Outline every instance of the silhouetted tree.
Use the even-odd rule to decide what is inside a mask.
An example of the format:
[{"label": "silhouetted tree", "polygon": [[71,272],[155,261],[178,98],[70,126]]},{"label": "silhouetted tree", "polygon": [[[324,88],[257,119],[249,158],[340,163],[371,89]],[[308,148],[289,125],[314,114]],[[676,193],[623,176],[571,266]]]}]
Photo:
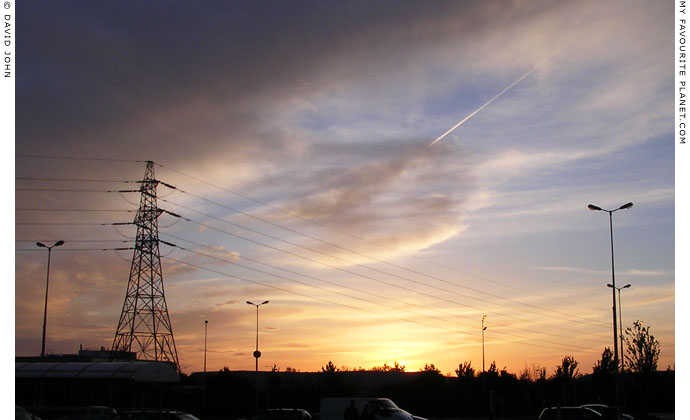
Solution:
[{"label": "silhouetted tree", "polygon": [[541,365],[534,364],[530,367],[526,367],[520,374],[518,378],[522,381],[527,381],[536,382],[540,380],[546,380],[546,368],[539,366]]},{"label": "silhouetted tree", "polygon": [[433,363],[429,364],[425,364],[424,368],[419,370],[421,372],[425,372],[429,373],[438,374],[440,375],[441,373],[439,369],[437,369]]},{"label": "silhouetted tree", "polygon": [[498,371],[497,366],[495,361],[494,359],[490,365],[489,369],[482,373],[486,374],[490,376],[498,376]]},{"label": "silhouetted tree", "polygon": [[553,379],[563,379],[568,380],[576,378],[579,376],[579,372],[577,369],[578,363],[573,356],[565,356],[562,360],[561,364],[557,366]]},{"label": "silhouetted tree", "polygon": [[564,356],[560,365],[557,366],[554,374],[551,379],[551,381],[554,387],[552,391],[560,391],[560,403],[563,405],[574,405],[577,398],[577,388],[575,379],[580,377],[579,371],[577,369],[578,363],[573,356]]},{"label": "silhouetted tree", "polygon": [[330,360],[321,370],[318,381],[319,391],[322,397],[326,396],[333,397],[341,396],[346,392],[344,378],[340,372],[342,372]]},{"label": "silhouetted tree", "polygon": [[606,347],[602,353],[601,360],[597,361],[593,369],[593,374],[598,375],[613,375],[616,367],[614,361],[613,354],[608,346]]},{"label": "silhouetted tree", "polygon": [[625,339],[627,350],[625,357],[628,363],[629,368],[634,372],[645,373],[655,372],[657,369],[657,365],[660,352],[660,344],[650,332],[650,327],[643,326],[641,321],[638,320],[633,323],[633,328],[628,327],[625,331],[626,336]]},{"label": "silhouetted tree", "polygon": [[333,361],[329,361],[325,366],[321,368],[321,371],[325,373],[334,373],[339,371],[339,369],[331,362]]},{"label": "silhouetted tree", "polygon": [[266,403],[268,407],[280,406],[280,400],[279,402],[280,394],[280,369],[275,363],[271,369],[271,373],[268,378],[268,384],[266,392]]},{"label": "silhouetted tree", "polygon": [[598,401],[602,403],[615,404],[614,395],[612,391],[614,386],[614,375],[616,367],[614,362],[612,350],[607,346],[602,353],[601,358],[593,367],[593,369],[591,377],[585,380],[590,382],[588,390],[596,401]]},{"label": "silhouetted tree", "polygon": [[397,361],[394,361],[394,365],[390,366],[386,364],[385,362],[383,366],[376,366],[372,367],[371,371],[382,372],[405,372],[405,367],[404,365],[400,365]]},{"label": "silhouetted tree", "polygon": [[458,366],[458,367],[455,371],[456,375],[460,378],[471,378],[475,376],[475,369],[471,367],[471,361],[469,362],[464,362]]}]

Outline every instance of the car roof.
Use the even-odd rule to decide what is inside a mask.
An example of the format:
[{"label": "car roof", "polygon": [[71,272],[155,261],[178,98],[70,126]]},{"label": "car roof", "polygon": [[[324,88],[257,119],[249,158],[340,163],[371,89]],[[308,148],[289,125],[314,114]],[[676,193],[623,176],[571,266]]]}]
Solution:
[{"label": "car roof", "polygon": [[[559,410],[561,414],[578,413],[587,414],[587,418],[602,418],[602,414],[591,408],[582,406],[571,406],[567,407],[548,407],[543,409],[539,417],[540,420],[553,419],[557,418],[551,415],[555,415]],[[567,417],[563,417],[564,419],[571,418],[569,415]],[[579,418],[577,417],[571,417],[574,418]]]}]

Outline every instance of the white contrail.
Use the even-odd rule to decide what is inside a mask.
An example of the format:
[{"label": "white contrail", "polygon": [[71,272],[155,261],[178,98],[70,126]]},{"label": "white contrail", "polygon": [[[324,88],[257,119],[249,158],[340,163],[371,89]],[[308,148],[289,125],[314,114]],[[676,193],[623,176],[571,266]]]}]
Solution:
[{"label": "white contrail", "polygon": [[492,98],[480,107],[467,116],[447,131],[432,142],[428,147],[430,147],[442,139],[460,126],[476,114],[492,103],[495,100],[524,79],[549,60],[554,56],[561,52],[565,47],[565,46],[560,49],[536,65],[531,69]]}]

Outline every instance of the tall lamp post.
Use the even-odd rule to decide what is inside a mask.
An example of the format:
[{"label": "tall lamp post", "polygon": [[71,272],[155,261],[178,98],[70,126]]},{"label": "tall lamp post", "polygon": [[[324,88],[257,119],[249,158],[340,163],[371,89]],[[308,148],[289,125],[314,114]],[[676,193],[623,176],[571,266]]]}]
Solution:
[{"label": "tall lamp post", "polygon": [[619,210],[628,209],[632,207],[633,203],[629,202],[613,210],[607,210],[592,204],[588,204],[588,209],[594,211],[603,211],[609,213],[610,229],[611,259],[612,275],[612,297],[613,305],[612,309],[613,319],[614,356],[615,369],[614,371],[615,393],[615,402],[617,409],[620,407],[620,385],[618,375],[619,362],[618,349],[618,338],[616,316],[616,291],[614,260],[613,230],[612,225],[612,214]]},{"label": "tall lamp post", "polygon": [[255,411],[259,410],[258,409],[258,363],[260,356],[261,358],[261,353],[258,347],[258,336],[259,314],[259,307],[270,302],[267,300],[259,304],[256,304],[250,301],[245,302],[256,307],[256,348],[253,354],[256,363],[255,366]]},{"label": "tall lamp post", "polygon": [[203,378],[203,409],[206,409],[206,371],[207,371],[206,367],[207,345],[207,334],[208,320],[205,320],[204,325],[205,325],[204,344],[204,349]]},{"label": "tall lamp post", "polygon": [[484,342],[484,331],[488,328],[484,326],[484,320],[486,319],[486,315],[483,315],[482,318],[482,372],[486,371],[485,370],[485,361]]},{"label": "tall lamp post", "polygon": [[207,348],[207,336],[208,320],[205,320],[205,326],[204,345],[204,362],[203,366],[204,372],[204,376],[205,378],[206,370]]},{"label": "tall lamp post", "polygon": [[44,313],[42,333],[42,345],[40,357],[42,358],[45,357],[46,326],[47,320],[48,291],[49,285],[50,261],[52,248],[60,246],[64,244],[64,240],[60,240],[51,246],[47,246],[40,242],[35,243],[38,247],[47,248],[48,250],[47,274]]},{"label": "tall lamp post", "polygon": [[621,310],[622,306],[621,299],[621,289],[625,289],[631,287],[631,283],[621,287],[616,287],[611,284],[607,284],[607,287],[614,288],[618,291],[618,312],[619,328],[621,359],[621,371],[624,371],[624,360],[623,339],[622,316]]}]

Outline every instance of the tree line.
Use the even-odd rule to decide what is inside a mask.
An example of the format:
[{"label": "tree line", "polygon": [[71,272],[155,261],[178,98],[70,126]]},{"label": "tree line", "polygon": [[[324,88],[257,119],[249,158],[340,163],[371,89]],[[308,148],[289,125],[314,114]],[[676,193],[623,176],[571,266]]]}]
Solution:
[{"label": "tree line", "polygon": [[[459,362],[454,375],[446,376],[431,362],[414,373],[398,362],[388,363],[367,369],[339,367],[332,361],[325,363],[318,372],[300,372],[292,368],[281,369],[274,365],[270,372],[262,372],[262,379],[259,383],[259,408],[304,408],[313,414],[318,412],[320,399],[324,397],[389,397],[402,408],[416,415],[428,418],[449,418],[478,417],[509,418],[515,416],[537,416],[543,407],[576,405],[591,403],[613,404],[614,375],[615,365],[612,350],[606,347],[590,372],[581,373],[583,368],[573,355],[565,355],[557,366],[548,369],[538,365],[526,367],[519,373],[510,372],[493,360],[486,371],[477,370],[470,361]],[[623,393],[623,409],[637,418],[646,418],[641,414],[651,411],[673,411],[675,390],[674,373],[671,368],[658,372],[659,343],[642,322],[637,321],[626,330],[625,371],[621,376]],[[254,409],[255,380],[253,376],[244,376],[225,367],[221,372],[208,376],[206,384],[206,413],[221,413],[239,418],[251,415]]]},{"label": "tree line", "polygon": [[[538,415],[542,408],[549,406],[563,406],[596,403],[614,405],[614,374],[616,367],[613,353],[610,348],[604,347],[600,358],[591,369],[591,373],[580,373],[580,364],[573,355],[565,355],[557,366],[551,371],[539,365],[527,367],[517,374],[508,372],[506,368],[499,369],[494,360],[486,371],[476,370],[470,361],[461,362],[455,370],[455,377],[445,377],[432,363],[428,363],[409,380],[389,384],[367,392],[374,396],[384,396],[406,404],[405,410],[427,417],[460,417],[473,415],[500,418],[518,415]],[[670,366],[663,372],[658,372],[658,362],[660,351],[660,342],[650,333],[650,328],[638,320],[625,330],[625,349],[621,349],[622,406],[627,412],[636,413],[641,417],[651,409],[673,411],[674,395],[674,373]],[[323,396],[351,396],[356,390],[342,373],[367,371],[361,368],[336,367],[330,360],[321,370],[320,390]],[[392,365],[374,366],[369,372],[406,373],[406,367],[396,362]]]}]

